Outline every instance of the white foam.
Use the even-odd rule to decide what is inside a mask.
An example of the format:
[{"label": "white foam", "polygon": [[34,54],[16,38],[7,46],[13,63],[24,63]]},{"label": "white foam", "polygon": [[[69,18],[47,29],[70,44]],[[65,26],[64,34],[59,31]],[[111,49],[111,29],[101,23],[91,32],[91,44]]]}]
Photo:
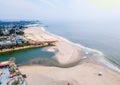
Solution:
[{"label": "white foam", "polygon": [[[42,30],[47,33],[51,35],[56,36],[61,39],[69,43],[78,47],[86,52],[86,54],[92,52],[97,53],[97,54],[99,57],[98,62],[102,63],[103,64],[109,68],[110,68],[116,71],[120,72],[120,69],[116,66],[111,63],[105,59],[104,54],[102,52],[95,49],[89,48],[77,43],[72,42],[67,39],[57,35],[51,33],[47,31],[46,30],[44,27],[41,27],[41,31]],[[87,58],[87,57],[86,56],[86,58]]]},{"label": "white foam", "polygon": [[99,59],[99,63],[100,62],[109,68],[110,68],[118,72],[120,72],[120,69],[116,66],[111,63],[104,58],[105,59]]},{"label": "white foam", "polygon": [[95,49],[89,48],[77,43],[72,42],[69,40],[60,36],[53,34],[47,31],[46,30],[44,27],[41,27],[41,30],[51,35],[56,36],[61,39],[67,42],[68,43],[69,43],[78,47],[79,47],[87,52],[90,51],[88,52],[93,52],[97,53],[102,56],[103,56],[105,55],[101,52]]},{"label": "white foam", "polygon": [[47,32],[45,28],[43,27],[41,27],[41,30],[45,32]]}]

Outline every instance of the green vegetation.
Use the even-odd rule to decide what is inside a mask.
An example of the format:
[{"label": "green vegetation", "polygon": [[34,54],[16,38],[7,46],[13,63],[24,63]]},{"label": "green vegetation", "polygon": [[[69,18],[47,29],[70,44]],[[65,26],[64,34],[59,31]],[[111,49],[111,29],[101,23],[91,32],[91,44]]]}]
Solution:
[{"label": "green vegetation", "polygon": [[24,32],[22,31],[20,31],[15,33],[18,35],[24,35]]},{"label": "green vegetation", "polygon": [[15,33],[15,29],[12,29],[8,32],[10,32],[10,35]]},{"label": "green vegetation", "polygon": [[23,36],[21,35],[24,35],[23,29],[28,27],[26,25],[32,24],[36,24],[38,22],[39,24],[39,21],[20,21],[10,22],[0,21],[0,49],[1,51],[5,49],[12,49],[10,50],[17,48],[15,47],[20,47],[29,46],[30,44],[27,39]]},{"label": "green vegetation", "polygon": [[0,36],[3,36],[4,35],[1,27],[0,29]]}]

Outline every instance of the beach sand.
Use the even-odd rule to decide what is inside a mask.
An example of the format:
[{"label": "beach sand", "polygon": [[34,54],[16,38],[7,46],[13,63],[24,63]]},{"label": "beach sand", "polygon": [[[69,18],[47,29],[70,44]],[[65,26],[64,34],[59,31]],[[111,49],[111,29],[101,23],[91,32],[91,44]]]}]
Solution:
[{"label": "beach sand", "polygon": [[[46,66],[36,65],[28,66],[24,66],[20,67],[20,71],[25,74],[27,75],[26,81],[28,82],[28,85],[120,85],[120,75],[119,73],[97,64],[90,62],[85,62],[76,66],[68,68],[50,67]],[[71,63],[77,61],[81,58],[81,54],[79,54],[78,49],[65,41],[53,35],[51,35],[42,31],[39,27],[31,27],[29,28],[24,30],[25,32],[25,36],[29,39],[31,39],[35,41],[40,41],[57,40],[56,44],[55,44],[56,46],[51,47],[46,51],[55,51],[56,53],[54,57],[58,62],[58,63],[63,65]],[[102,76],[98,76],[98,73],[101,72],[104,74]]]},{"label": "beach sand", "polygon": [[77,48],[68,43],[56,36],[42,31],[40,28],[41,27],[29,27],[29,28],[24,30],[25,34],[25,37],[29,39],[37,42],[41,41],[45,42],[43,41],[57,41],[55,44],[55,46],[53,46],[47,49],[46,51],[51,51],[56,52],[55,56],[53,58],[58,61],[58,63],[63,65],[75,62],[76,61],[80,60],[80,53],[79,53]]},{"label": "beach sand", "polygon": [[[69,68],[63,68],[53,67],[37,66],[25,66],[20,68],[21,72],[26,74],[27,76],[26,80],[28,83],[28,85],[68,85],[68,82],[71,85],[120,85],[120,74],[102,66],[91,63],[82,63],[82,64]],[[98,76],[98,73],[101,72],[104,74],[102,76]]]}]

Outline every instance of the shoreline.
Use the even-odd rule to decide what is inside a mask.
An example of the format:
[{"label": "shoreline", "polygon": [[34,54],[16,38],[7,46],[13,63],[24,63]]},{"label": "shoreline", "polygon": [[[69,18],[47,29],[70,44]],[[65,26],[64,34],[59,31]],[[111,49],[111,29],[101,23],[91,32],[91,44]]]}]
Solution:
[{"label": "shoreline", "polygon": [[[20,67],[21,72],[26,74],[28,77],[26,80],[29,85],[34,85],[32,84],[39,85],[39,84],[46,85],[69,85],[67,84],[74,85],[120,85],[120,73],[119,73],[101,65],[96,63],[90,62],[82,62],[77,65],[73,67],[65,68],[56,67],[52,66],[43,66],[39,65],[23,66]],[[55,46],[49,47],[46,51],[56,52],[55,56],[53,58],[58,61],[59,64],[64,65],[74,62],[79,60],[83,54],[82,53],[81,51],[81,55],[78,51],[77,47],[74,46],[56,36],[51,35],[45,32],[38,27],[34,27],[26,29],[25,30],[25,34],[28,36],[25,36],[29,39],[33,39],[35,41],[54,40],[56,40],[59,41],[55,43]],[[101,72],[103,73],[102,76],[98,76],[98,73]],[[114,81],[113,79],[114,77]]]},{"label": "shoreline", "polygon": [[33,48],[38,48],[48,46],[50,45],[28,45],[30,46],[18,47],[17,47],[13,49],[12,48],[10,49],[4,49],[1,51],[0,52],[0,53],[4,53],[8,52],[21,50]]},{"label": "shoreline", "polygon": [[[49,33],[51,32],[45,31],[47,30],[42,27],[40,27],[41,30],[46,33],[50,35],[51,36],[55,37],[60,40],[66,43],[67,44],[71,45],[71,46],[76,48],[74,49],[77,49],[79,54],[78,54],[80,57],[80,53],[82,55],[79,60],[75,61],[77,62],[73,62],[73,63],[77,63],[76,65],[80,63],[78,62],[82,62],[80,61],[85,62],[89,61],[88,62],[90,61],[91,62],[93,62],[100,65],[112,70],[116,72],[119,72],[120,74],[120,69],[119,68],[108,61],[104,59],[106,58],[102,57],[105,56],[102,52],[96,49],[91,48],[87,47],[84,47],[83,45],[76,43],[70,41],[62,37],[55,34]],[[86,61],[86,57],[87,58],[85,54],[88,53],[91,52],[93,52],[98,53],[96,54],[104,60],[104,62],[102,62],[98,60],[92,60],[92,61],[88,59],[87,61]],[[57,52],[56,48],[55,50],[54,47],[51,47],[47,49],[44,51]],[[70,67],[75,65],[75,64],[74,65],[70,65]],[[69,64],[73,64],[71,63],[66,64],[68,65]],[[58,45],[60,45],[59,43]],[[55,59],[55,56],[54,57]],[[59,65],[58,66],[59,68]]]},{"label": "shoreline", "polygon": [[43,41],[41,42],[50,41],[58,41],[54,43],[54,46],[48,48],[46,51],[49,51],[56,52],[55,56],[52,57],[59,63],[59,64],[64,65],[68,64],[73,63],[80,60],[81,56],[79,52],[78,51],[77,47],[74,46],[61,39],[58,37],[48,33],[44,31],[39,27],[28,27],[30,28],[26,28],[24,31],[25,33],[25,37],[28,39],[32,40],[36,42]]},{"label": "shoreline", "polygon": [[[82,63],[73,67],[67,68],[52,67],[46,66],[37,65],[27,66],[21,66],[20,69],[21,72],[27,74],[28,78],[26,80],[29,85],[34,85],[32,84],[38,85],[42,83],[42,85],[67,85],[69,83],[71,85],[119,85],[120,83],[120,73],[114,71],[100,65],[90,62],[85,62],[83,63]],[[102,76],[98,76],[99,71],[100,72],[102,72]],[[30,71],[31,70],[33,71]]]}]

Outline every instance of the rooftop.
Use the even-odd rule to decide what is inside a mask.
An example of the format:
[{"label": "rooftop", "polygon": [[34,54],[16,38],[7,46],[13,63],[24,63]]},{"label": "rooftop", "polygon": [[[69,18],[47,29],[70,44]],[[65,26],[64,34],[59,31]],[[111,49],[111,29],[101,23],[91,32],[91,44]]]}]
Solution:
[{"label": "rooftop", "polygon": [[10,61],[3,61],[5,62],[0,62],[0,85],[27,85],[25,79],[24,80],[23,76],[16,65],[16,64]]}]

